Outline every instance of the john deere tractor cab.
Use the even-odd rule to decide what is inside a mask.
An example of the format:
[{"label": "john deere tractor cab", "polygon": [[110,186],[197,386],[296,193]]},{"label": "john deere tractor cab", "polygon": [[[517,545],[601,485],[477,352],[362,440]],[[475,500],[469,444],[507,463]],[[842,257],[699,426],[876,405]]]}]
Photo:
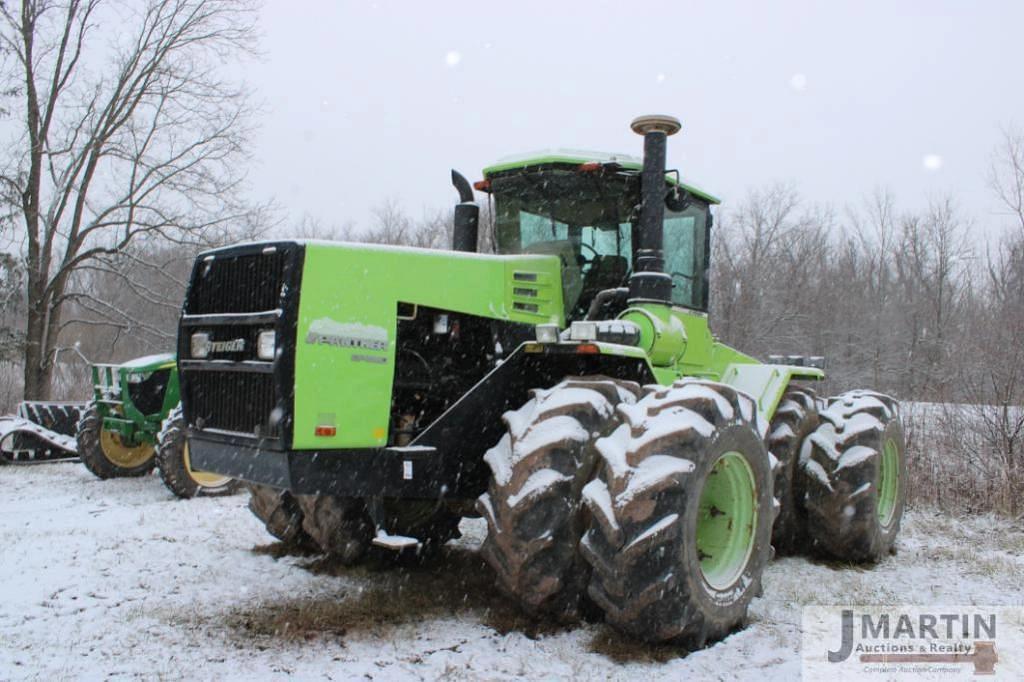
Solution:
[{"label": "john deere tractor cab", "polygon": [[705,641],[722,637],[742,622],[774,543],[787,552],[816,547],[846,560],[879,560],[892,546],[902,514],[903,438],[894,400],[866,390],[824,401],[809,387],[824,371],[799,357],[786,364],[764,364],[713,339],[708,324],[708,253],[714,198],[666,171],[666,139],[680,128],[671,116],[635,119],[633,129],[644,137],[644,160],[590,153],[556,153],[524,157],[489,167],[475,187],[491,200],[496,254],[477,254],[479,211],[470,182],[452,172],[458,194],[452,252],[307,240],[245,244],[207,252],[196,260],[177,338],[184,419],[196,468],[248,481],[251,509],[277,538],[357,561],[372,544],[393,550],[442,543],[457,534],[460,517],[482,515],[489,529],[482,550],[502,589],[528,611],[572,618],[587,599],[602,609],[609,624],[643,639]]}]

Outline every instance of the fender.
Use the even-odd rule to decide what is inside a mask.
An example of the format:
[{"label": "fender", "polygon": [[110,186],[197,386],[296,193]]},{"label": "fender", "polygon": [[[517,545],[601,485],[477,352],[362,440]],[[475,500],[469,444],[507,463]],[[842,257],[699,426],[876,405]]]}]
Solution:
[{"label": "fender", "polygon": [[798,366],[766,364],[733,363],[728,365],[722,375],[721,382],[750,394],[756,402],[759,414],[764,418],[766,424],[770,422],[781,399],[792,379],[819,380],[824,379],[824,372],[817,368]]}]

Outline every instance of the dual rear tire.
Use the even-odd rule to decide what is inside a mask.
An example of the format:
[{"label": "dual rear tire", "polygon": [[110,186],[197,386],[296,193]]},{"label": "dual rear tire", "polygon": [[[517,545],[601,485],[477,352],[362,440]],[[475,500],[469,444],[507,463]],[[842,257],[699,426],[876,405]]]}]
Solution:
[{"label": "dual rear tire", "polygon": [[855,390],[831,398],[820,414],[820,425],[803,443],[799,463],[804,490],[802,504],[806,517],[806,530],[815,547],[832,558],[854,562],[875,562],[894,552],[905,503],[906,491],[905,441],[897,402],[889,396],[866,390]]},{"label": "dual rear tire", "polygon": [[[374,538],[375,528],[362,499],[332,495],[294,495],[290,492],[258,484],[246,483],[250,493],[249,509],[264,525],[267,531],[289,549],[325,554],[344,565],[357,565],[367,554]],[[401,534],[411,535],[421,540],[424,551],[429,551],[460,535],[457,527],[461,518],[444,508],[409,500],[384,505],[384,511],[389,529]]]}]

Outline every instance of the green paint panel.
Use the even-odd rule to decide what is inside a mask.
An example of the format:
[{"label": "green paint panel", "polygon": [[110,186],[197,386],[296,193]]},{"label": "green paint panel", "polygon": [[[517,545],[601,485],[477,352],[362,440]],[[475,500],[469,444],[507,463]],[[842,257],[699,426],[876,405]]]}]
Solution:
[{"label": "green paint panel", "polygon": [[824,378],[824,374],[820,369],[782,365],[773,365],[745,362],[735,362],[728,365],[719,380],[748,393],[755,399],[758,411],[766,421],[770,421],[789,383],[794,379],[818,380]]},{"label": "green paint panel", "polygon": [[[552,323],[564,325],[562,293],[558,258],[551,256],[498,256],[420,249],[309,242],[306,247],[297,330],[293,448],[298,449],[327,449],[381,447],[387,443],[396,346],[397,308],[399,302],[527,324]],[[334,436],[315,436],[318,425],[337,429]]]},{"label": "green paint panel", "polygon": [[795,378],[820,379],[824,377],[823,371],[813,368],[763,364],[751,357],[715,340],[710,330],[706,314],[678,307],[655,303],[642,303],[627,309],[619,317],[637,323],[641,330],[640,346],[649,356],[657,382],[667,384],[686,376],[709,379],[734,386],[751,394],[757,402],[759,412],[766,420],[770,420],[790,381]]}]

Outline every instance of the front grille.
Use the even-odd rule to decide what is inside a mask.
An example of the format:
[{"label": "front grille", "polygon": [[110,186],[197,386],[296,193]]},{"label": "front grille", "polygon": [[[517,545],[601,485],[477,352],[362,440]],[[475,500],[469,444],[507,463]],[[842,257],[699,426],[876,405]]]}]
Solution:
[{"label": "front grille", "polygon": [[[184,414],[194,437],[221,432],[260,439],[261,447],[284,447],[291,437],[292,389],[294,382],[294,340],[303,257],[302,246],[293,242],[242,245],[201,255],[194,267],[178,338],[180,384]],[[277,354],[273,360],[263,360],[257,357],[257,338],[260,333],[269,330],[276,332]],[[194,334],[206,334],[211,344],[207,357],[192,357],[190,345]]]},{"label": "front grille", "polygon": [[189,407],[189,421],[203,429],[215,429],[242,434],[274,438],[279,437],[278,424],[272,426],[268,423],[275,406],[274,376],[268,373],[230,372],[204,370],[190,372],[187,384],[187,403]]},{"label": "front grille", "polygon": [[272,310],[278,307],[284,271],[285,255],[280,249],[264,253],[213,256],[203,260],[196,270],[190,290],[186,313],[193,314],[251,313]]}]

